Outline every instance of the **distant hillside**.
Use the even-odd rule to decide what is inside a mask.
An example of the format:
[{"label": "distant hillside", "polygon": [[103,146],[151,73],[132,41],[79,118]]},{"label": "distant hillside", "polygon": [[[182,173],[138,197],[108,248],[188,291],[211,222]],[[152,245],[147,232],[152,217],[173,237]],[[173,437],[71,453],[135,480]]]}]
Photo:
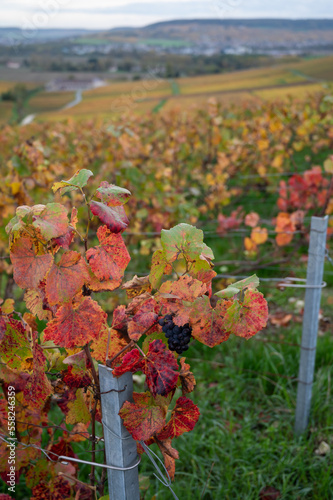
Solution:
[{"label": "distant hillside", "polygon": [[[305,20],[275,19],[203,19],[179,20],[161,22],[138,28],[123,27],[108,30],[64,29],[40,29],[33,33],[27,33],[17,28],[0,28],[0,46],[22,45],[25,58],[28,45],[49,44],[51,54],[66,55],[75,57],[113,54],[117,59],[115,64],[119,66],[119,57],[124,59],[124,55],[135,52],[142,54],[152,53],[165,54],[174,54],[184,56],[203,56],[256,54],[274,57],[288,55],[296,56],[325,55],[333,52],[333,19]],[[0,51],[0,56],[5,56],[4,51]],[[54,43],[58,47],[51,47]]]},{"label": "distant hillside", "polygon": [[30,32],[27,35],[24,30],[16,27],[12,27],[4,28],[0,27],[0,44],[10,44],[10,41],[17,41],[17,43],[31,43],[46,42],[90,34],[93,31],[82,29],[37,29],[34,33]]},{"label": "distant hillside", "polygon": [[235,27],[262,28],[295,30],[299,31],[320,30],[333,30],[333,19],[313,19],[301,20],[279,19],[201,19],[183,20],[177,20],[155,23],[147,26],[143,29],[149,30],[159,28],[165,28],[189,25],[189,26],[198,25],[206,28],[209,25],[229,27],[230,26]]},{"label": "distant hillside", "polygon": [[148,44],[153,45],[154,39],[157,46],[157,40],[181,41],[185,45],[218,52],[230,49],[269,53],[277,55],[287,53],[296,53],[300,54],[313,53],[324,50],[333,50],[333,19],[313,20],[265,19],[193,19],[191,20],[178,20],[155,23],[142,28],[126,28],[107,31],[101,36],[107,39],[125,43]]},{"label": "distant hillside", "polygon": [[225,34],[232,36],[236,33],[242,38],[243,33],[248,40],[253,42],[253,35],[257,35],[255,39],[278,40],[282,33],[286,34],[288,39],[291,36],[301,41],[307,39],[307,37],[319,37],[322,33],[324,39],[329,35],[333,35],[333,19],[329,20],[313,20],[267,19],[194,19],[190,20],[176,20],[156,23],[140,28],[118,28],[110,30],[108,34],[127,37],[140,37],[138,38],[151,37],[160,38],[168,35],[173,39],[186,38],[189,42],[204,36],[208,39],[213,39]]}]

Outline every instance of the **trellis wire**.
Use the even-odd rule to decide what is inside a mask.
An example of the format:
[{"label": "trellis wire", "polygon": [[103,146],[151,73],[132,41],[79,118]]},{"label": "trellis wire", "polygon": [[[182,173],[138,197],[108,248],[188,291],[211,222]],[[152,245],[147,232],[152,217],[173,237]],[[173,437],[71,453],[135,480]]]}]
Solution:
[{"label": "trellis wire", "polygon": [[328,249],[326,247],[326,250],[325,255],[330,264],[333,266],[333,260],[330,256]]},{"label": "trellis wire", "polygon": [[[60,462],[65,465],[69,462],[73,462],[88,465],[92,465],[110,470],[114,470],[122,472],[131,470],[137,468],[141,461],[141,456],[138,457],[138,462],[129,467],[119,467],[83,460],[77,459],[74,457],[70,457],[62,455],[59,455],[49,450],[47,450],[35,444],[27,444],[15,441],[8,441],[5,434],[0,434],[0,439],[8,445],[15,443],[25,449],[28,448],[33,448],[41,452],[51,461],[56,463]],[[162,461],[160,459],[142,440],[140,444],[144,449],[150,461],[151,461],[160,477],[157,474],[153,473],[156,478],[166,487],[169,488],[175,500],[179,500],[171,486],[171,480],[168,472]],[[157,464],[153,456],[158,460],[165,471],[165,476]],[[54,460],[50,455],[56,456],[58,460]],[[132,500],[130,497],[128,500]]]},{"label": "trellis wire", "polygon": [[[75,458],[57,454],[49,450],[44,449],[35,444],[27,444],[20,442],[14,441],[10,442],[6,440],[6,436],[0,433],[0,439],[4,442],[11,445],[16,442],[17,446],[21,446],[24,448],[30,448],[28,447],[34,448],[40,451],[51,461],[56,463],[59,462],[63,463],[65,466],[69,462],[82,463],[80,464],[95,465],[93,466],[98,467],[120,471],[126,471],[131,470],[139,466],[142,457],[138,456],[138,461],[132,466],[124,468],[124,467],[111,466],[104,464],[78,459]],[[57,460],[52,459],[49,455],[53,455],[57,457]]]}]

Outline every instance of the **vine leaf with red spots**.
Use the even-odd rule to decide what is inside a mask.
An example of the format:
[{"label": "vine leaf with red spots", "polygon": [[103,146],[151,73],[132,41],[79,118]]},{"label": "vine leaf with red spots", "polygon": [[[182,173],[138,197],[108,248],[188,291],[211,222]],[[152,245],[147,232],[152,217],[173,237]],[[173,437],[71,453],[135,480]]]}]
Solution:
[{"label": "vine leaf with red spots", "polygon": [[50,322],[44,332],[44,341],[52,340],[57,345],[67,348],[75,348],[84,345],[93,340],[98,338],[102,328],[105,324],[107,315],[97,303],[89,297],[80,297],[74,304],[66,303],[59,308],[54,319]]},{"label": "vine leaf with red spots", "polygon": [[169,351],[161,340],[154,340],[149,346],[148,352],[146,356],[142,357],[138,349],[135,349],[125,355],[120,366],[114,369],[113,375],[117,377],[129,371],[133,373],[137,371],[142,371],[146,376],[146,382],[150,391],[155,398],[157,395],[166,396],[175,389],[178,379],[178,364],[173,354]]}]

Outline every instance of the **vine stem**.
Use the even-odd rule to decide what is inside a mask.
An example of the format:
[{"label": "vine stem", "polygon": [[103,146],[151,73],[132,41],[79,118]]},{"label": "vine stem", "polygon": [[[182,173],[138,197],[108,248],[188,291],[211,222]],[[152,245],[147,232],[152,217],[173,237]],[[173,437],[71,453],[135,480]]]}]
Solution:
[{"label": "vine stem", "polygon": [[320,216],[324,216],[328,207],[331,196],[333,193],[333,173],[330,182],[330,184],[328,190],[326,200],[321,213]]},{"label": "vine stem", "polygon": [[136,344],[136,348],[140,351],[144,358],[145,356],[146,358],[146,355],[140,347]]},{"label": "vine stem", "polygon": [[[95,395],[95,399],[93,409],[91,410],[92,422],[92,434],[91,438],[92,442],[92,462],[95,463],[96,459],[96,428],[95,424],[96,420],[95,419],[98,400]],[[90,481],[91,487],[95,490],[93,491],[92,492],[92,497],[91,495],[92,500],[95,500],[96,489],[95,484],[95,466],[93,465],[91,466]]]},{"label": "vine stem", "polygon": [[[89,344],[84,345],[84,350],[89,361],[91,366],[91,369],[95,385],[94,396],[94,403],[93,407],[91,411],[92,423],[92,430],[91,434],[92,446],[92,462],[95,463],[96,459],[96,427],[95,423],[96,411],[99,398],[97,392],[97,390],[99,394],[99,380],[93,362],[90,351]],[[93,488],[94,486],[94,492],[92,492],[92,500],[95,500],[95,494],[96,490],[95,485],[95,467],[93,464],[91,467],[90,479],[90,483]]]},{"label": "vine stem", "polygon": [[97,386],[95,387],[99,387],[99,381],[97,373],[94,366],[90,350],[89,345],[90,344],[86,344],[84,347],[84,350],[89,361],[91,366],[91,369],[95,385]]},{"label": "vine stem", "polygon": [[200,498],[200,500],[202,500],[204,496],[208,483],[209,480],[212,473],[212,471],[215,465],[215,462],[213,462],[208,476],[203,490],[202,494]]},{"label": "vine stem", "polygon": [[131,341],[128,345],[123,348],[115,355],[110,359],[109,358],[106,362],[106,366],[111,367],[112,362],[118,357],[122,354],[128,349],[135,346],[135,343],[132,339]]},{"label": "vine stem", "polygon": [[[142,354],[145,358],[146,357],[145,353],[144,353],[135,341],[131,340],[128,345],[123,348],[115,355],[110,359],[106,360],[106,366],[110,368],[113,361],[122,354],[128,349],[135,346]],[[142,335],[145,335],[152,327],[152,326],[158,322],[158,320],[157,320],[143,332]],[[160,316],[162,311],[162,307],[157,315]]]},{"label": "vine stem", "polygon": [[[99,481],[97,489],[100,496],[103,496],[104,492],[104,487],[106,480],[106,475],[107,469],[105,468],[102,469],[101,477],[100,481]],[[103,462],[105,466],[106,464],[106,453],[104,448],[104,455]]]},{"label": "vine stem", "polygon": [[84,239],[85,250],[87,251],[88,249],[88,238],[90,226],[92,218],[91,216],[90,207],[85,194],[81,187],[80,190],[84,200],[85,205],[86,204],[88,212],[88,220],[85,238]]},{"label": "vine stem", "polygon": [[94,492],[96,491],[96,487],[93,487],[87,484],[72,476],[68,475],[65,473],[60,471],[59,473],[58,471],[58,475],[62,476],[70,480],[71,481],[75,481],[75,482],[80,484],[94,491]]}]

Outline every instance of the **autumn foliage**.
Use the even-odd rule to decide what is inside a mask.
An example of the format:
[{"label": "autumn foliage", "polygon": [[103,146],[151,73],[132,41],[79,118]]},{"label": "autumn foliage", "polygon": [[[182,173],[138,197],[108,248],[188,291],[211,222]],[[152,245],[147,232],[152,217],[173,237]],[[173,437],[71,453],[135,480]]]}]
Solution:
[{"label": "autumn foliage", "polygon": [[[76,492],[76,498],[89,498],[89,488],[76,481],[77,467],[69,465],[64,476],[58,476],[59,466],[56,462],[58,455],[74,456],[72,443],[88,437],[101,417],[97,362],[110,365],[116,378],[127,372],[144,373],[147,391],[133,394],[133,402],[126,402],[119,413],[124,424],[135,440],[158,445],[164,457],[166,468],[173,479],[178,452],[173,448],[172,441],[195,427],[200,415],[199,409],[188,396],[195,389],[195,378],[186,359],[169,350],[167,341],[158,320],[171,313],[175,325],[190,324],[194,340],[211,347],[221,344],[233,334],[248,339],[265,327],[268,315],[267,302],[257,289],[259,282],[256,276],[233,284],[212,296],[212,281],[216,274],[213,267],[214,252],[203,242],[203,232],[186,223],[162,231],[160,248],[153,254],[150,275],[123,283],[124,273],[131,260],[121,234],[128,227],[128,217],[124,206],[130,199],[130,191],[104,181],[91,191],[92,172],[84,169],[75,173],[71,179],[54,183],[53,190],[60,201],[34,206],[19,206],[6,228],[10,242],[10,255],[15,282],[24,292],[26,311],[23,315],[15,311],[13,301],[8,300],[0,306],[0,338],[1,380],[4,391],[11,383],[16,389],[17,428],[15,433],[22,444],[47,447],[49,457],[44,457],[36,447],[17,448],[17,474],[25,474],[34,499],[46,498],[46,491],[52,491],[52,498],[66,498]],[[127,304],[116,306],[111,319],[98,302],[96,294],[115,290],[122,285],[128,296]],[[57,438],[50,422],[50,411],[56,404],[63,414],[62,436]],[[0,405],[1,433],[7,435],[6,401],[1,394]],[[0,472],[6,470],[7,452],[2,446],[0,457]],[[67,201],[61,202],[61,196],[72,201],[69,213]],[[99,494],[103,494],[103,485],[98,484]],[[45,446],[45,429],[49,440]]]}]

